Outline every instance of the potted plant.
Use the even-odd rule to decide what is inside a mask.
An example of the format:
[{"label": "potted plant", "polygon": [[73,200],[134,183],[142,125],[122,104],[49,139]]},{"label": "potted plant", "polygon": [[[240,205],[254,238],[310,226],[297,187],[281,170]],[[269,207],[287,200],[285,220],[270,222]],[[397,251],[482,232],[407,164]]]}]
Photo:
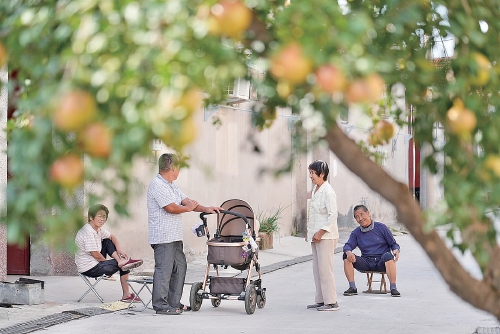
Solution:
[{"label": "potted plant", "polygon": [[259,232],[258,236],[260,237],[259,249],[261,250],[273,248],[273,237],[274,233],[279,232],[279,224],[278,222],[281,217],[281,213],[283,212],[286,207],[282,208],[280,205],[276,210],[270,212],[269,214],[264,212],[259,212],[256,218],[260,224]]}]

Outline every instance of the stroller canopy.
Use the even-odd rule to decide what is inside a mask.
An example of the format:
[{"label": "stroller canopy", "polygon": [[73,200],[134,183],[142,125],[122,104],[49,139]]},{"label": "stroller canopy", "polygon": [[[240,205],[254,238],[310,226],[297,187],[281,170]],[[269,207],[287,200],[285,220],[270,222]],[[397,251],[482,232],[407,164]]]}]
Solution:
[{"label": "stroller canopy", "polygon": [[[217,216],[217,234],[221,236],[241,236],[246,229],[246,225],[245,221],[241,218],[230,214],[224,213],[219,213]],[[242,200],[238,199],[232,199],[224,202],[221,206],[224,210],[239,213],[245,216],[248,220],[252,236],[255,236],[255,232],[254,227],[255,224],[254,219],[254,213],[250,205],[246,202]]]}]

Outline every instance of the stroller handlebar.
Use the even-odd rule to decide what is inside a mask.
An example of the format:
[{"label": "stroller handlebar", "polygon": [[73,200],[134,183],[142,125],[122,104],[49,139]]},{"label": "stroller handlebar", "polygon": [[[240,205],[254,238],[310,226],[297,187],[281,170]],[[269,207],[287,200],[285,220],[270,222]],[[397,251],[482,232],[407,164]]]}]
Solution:
[{"label": "stroller handlebar", "polygon": [[[224,213],[233,215],[243,219],[248,226],[249,224],[247,217],[240,213],[231,211],[223,210],[219,210],[220,213]],[[203,221],[205,215],[213,214],[211,213],[206,213],[204,212],[200,214],[200,217]]]},{"label": "stroller handlebar", "polygon": [[[247,228],[250,228],[250,226],[248,218],[244,215],[240,213],[231,211],[223,210],[219,210],[220,213],[229,214],[240,218],[244,220],[245,223]],[[202,220],[206,230],[207,230],[208,233],[208,229],[207,222],[205,216],[207,215],[214,214],[212,213],[208,213],[204,212],[199,215]],[[210,239],[210,235],[211,234],[207,233],[207,238]],[[252,236],[255,238],[255,235]],[[256,232],[252,233],[255,234],[255,233]]]}]

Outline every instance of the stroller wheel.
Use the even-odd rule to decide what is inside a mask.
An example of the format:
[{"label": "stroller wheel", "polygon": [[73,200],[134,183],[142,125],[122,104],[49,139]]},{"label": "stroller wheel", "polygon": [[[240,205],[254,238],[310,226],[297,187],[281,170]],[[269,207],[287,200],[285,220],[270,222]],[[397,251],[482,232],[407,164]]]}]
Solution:
[{"label": "stroller wheel", "polygon": [[219,299],[211,299],[211,302],[213,307],[217,307],[220,306],[221,300]]},{"label": "stroller wheel", "polygon": [[255,310],[257,298],[256,287],[252,284],[251,284],[246,288],[245,293],[245,309],[248,315],[249,314],[253,314]]},{"label": "stroller wheel", "polygon": [[197,282],[192,285],[190,293],[190,301],[191,307],[193,311],[198,311],[201,307],[203,300],[203,296],[197,293],[201,289],[202,289],[203,284],[201,282]]},{"label": "stroller wheel", "polygon": [[256,302],[258,308],[263,308],[265,306],[266,302],[266,297],[265,290],[261,290],[260,292],[261,293],[257,295]]}]

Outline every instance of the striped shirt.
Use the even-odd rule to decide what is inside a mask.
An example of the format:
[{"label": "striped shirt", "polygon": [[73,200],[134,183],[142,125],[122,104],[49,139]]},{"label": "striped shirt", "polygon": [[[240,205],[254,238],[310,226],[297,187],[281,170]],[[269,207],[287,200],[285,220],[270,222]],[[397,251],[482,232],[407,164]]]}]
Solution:
[{"label": "striped shirt", "polygon": [[172,203],[179,205],[187,196],[174,184],[165,180],[160,174],[158,174],[151,182],[148,189],[147,198],[149,237],[149,244],[169,243],[183,240],[183,235],[182,218],[180,214],[173,214],[166,211],[164,207]]},{"label": "striped shirt", "polygon": [[76,263],[78,272],[82,273],[94,268],[99,262],[89,253],[95,251],[100,252],[102,248],[102,240],[110,237],[111,233],[107,230],[100,228],[97,232],[88,222],[79,230],[75,238],[75,242],[78,249],[75,255],[75,263]]}]

